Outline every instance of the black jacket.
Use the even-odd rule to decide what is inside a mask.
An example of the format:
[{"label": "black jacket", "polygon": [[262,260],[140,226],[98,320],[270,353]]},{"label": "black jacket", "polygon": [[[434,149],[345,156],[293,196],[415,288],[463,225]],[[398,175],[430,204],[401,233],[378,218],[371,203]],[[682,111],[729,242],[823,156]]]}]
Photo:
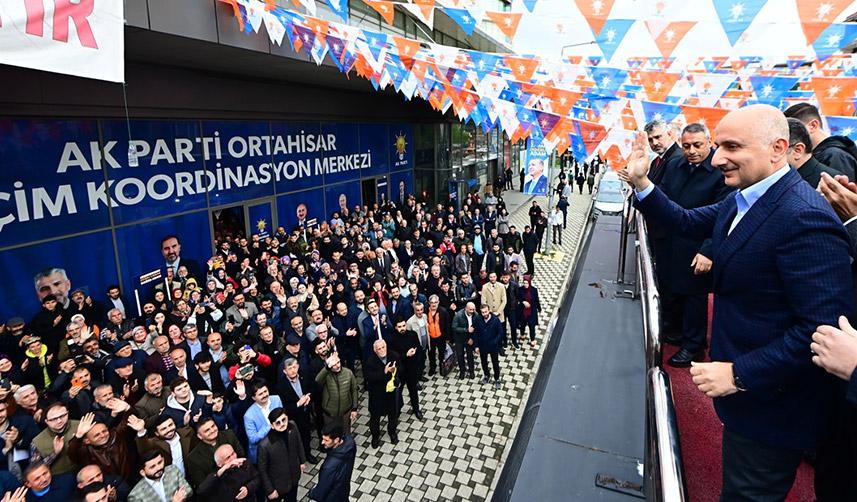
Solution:
[{"label": "black jacket", "polygon": [[815,156],[811,156],[798,170],[798,172],[802,178],[814,188],[817,188],[820,181],[822,171],[832,176],[843,175],[843,173],[824,164],[818,161]]},{"label": "black jacket", "polygon": [[356,445],[351,435],[345,435],[341,445],[328,451],[327,455],[320,469],[317,485],[308,493],[309,499],[321,502],[348,502],[349,498],[351,478],[356,455]]},{"label": "black jacket", "polygon": [[[407,330],[401,334],[394,331],[390,336],[390,348],[395,352],[399,354],[401,359],[400,363],[399,374],[400,378],[405,381],[416,381],[422,374],[424,363],[424,352],[419,342],[419,338],[417,333],[411,330]],[[407,353],[411,348],[416,349],[416,353],[412,356],[408,358]]]},{"label": "black jacket", "polygon": [[216,471],[211,473],[200,485],[198,491],[198,500],[204,500],[208,502],[233,502],[241,487],[246,487],[248,492],[247,500],[254,500],[256,492],[262,483],[258,472],[248,459],[240,466],[228,470],[219,478]]},{"label": "black jacket", "polygon": [[846,137],[842,136],[830,136],[814,147],[812,154],[819,162],[848,176],[850,181],[855,181],[855,172],[857,172],[857,147],[853,141]]},{"label": "black jacket", "polygon": [[[387,392],[387,385],[393,375],[392,373],[385,373],[385,363],[373,352],[366,360],[364,372],[367,390],[369,395],[369,412],[374,415],[385,415],[395,412],[400,394],[399,391]],[[398,387],[398,382],[401,377],[402,365],[398,354],[388,348],[386,359],[388,364],[392,362],[396,364],[395,386]]]},{"label": "black jacket", "polygon": [[[659,287],[665,291],[684,294],[703,293],[710,291],[712,274],[694,275],[690,265],[697,253],[712,258],[711,239],[692,239],[673,233],[659,233],[655,234],[656,261]],[[714,154],[713,148],[708,157],[700,164],[692,169],[687,161],[671,164],[670,169],[665,176],[660,187],[670,199],[682,207],[688,209],[706,206],[720,201],[734,190],[730,187],[726,187],[722,173],[710,164]]]},{"label": "black jacket", "polygon": [[678,143],[673,143],[664,153],[663,155],[652,160],[650,164],[649,178],[651,182],[659,186],[661,185],[666,173],[669,169],[671,163],[680,162],[684,160],[682,150],[678,145]]},{"label": "black jacket", "polygon": [[275,490],[281,495],[289,492],[297,486],[301,475],[300,465],[306,462],[304,450],[297,427],[294,422],[290,422],[284,434],[284,439],[273,439],[271,433],[259,443],[257,451],[257,464],[262,483],[263,493],[266,497]]}]

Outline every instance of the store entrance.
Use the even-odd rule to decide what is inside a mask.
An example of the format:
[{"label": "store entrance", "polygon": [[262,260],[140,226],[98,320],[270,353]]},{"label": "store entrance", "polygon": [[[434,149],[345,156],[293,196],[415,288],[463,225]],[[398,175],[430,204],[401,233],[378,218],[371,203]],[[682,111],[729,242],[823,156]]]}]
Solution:
[{"label": "store entrance", "polygon": [[211,211],[211,219],[213,227],[213,234],[216,247],[226,239],[231,240],[237,237],[246,237],[247,222],[243,205],[215,209]]}]

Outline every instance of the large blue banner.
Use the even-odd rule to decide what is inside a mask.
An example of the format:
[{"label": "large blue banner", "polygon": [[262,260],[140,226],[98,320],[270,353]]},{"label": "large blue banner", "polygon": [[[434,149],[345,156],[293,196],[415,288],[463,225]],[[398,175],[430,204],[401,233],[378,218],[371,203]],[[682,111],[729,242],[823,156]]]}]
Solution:
[{"label": "large blue banner", "polygon": [[271,235],[276,230],[272,228],[273,222],[271,202],[263,202],[263,203],[252,205],[248,207],[248,212],[250,231],[250,235],[258,235],[263,239]]},{"label": "large blue banner", "polygon": [[200,138],[199,123],[194,121],[131,121],[131,142],[128,137],[129,124],[123,120],[101,122],[105,148],[111,155],[105,162],[108,175],[107,185],[101,182],[98,198],[106,209],[108,192],[104,187],[109,186],[109,195],[116,202],[112,205],[115,225],[202,208],[206,207],[206,186],[203,169],[203,150],[210,146],[194,139]]},{"label": "large blue banner", "polygon": [[4,247],[109,226],[109,217],[107,207],[96,194],[104,182],[104,173],[101,168],[103,156],[109,164],[115,151],[99,149],[97,122],[87,120],[69,121],[0,120],[0,247]]},{"label": "large blue banner", "polygon": [[[361,202],[360,178],[387,177],[391,185],[381,190],[395,198],[401,178],[411,185],[410,173],[391,176],[389,172],[413,170],[412,127],[406,124],[349,124],[221,121],[175,121],[139,120],[129,123],[121,120],[0,120],[0,249],[114,227],[123,285],[130,290],[139,286],[141,275],[165,267],[159,240],[169,233],[179,233],[184,252],[195,259],[205,259],[210,252],[211,240],[208,209],[276,196],[278,224],[292,228],[305,211],[307,219],[327,219],[343,194],[349,208]],[[64,261],[86,263],[85,258],[39,245],[11,252],[37,260],[63,256]],[[108,269],[115,277],[116,263],[107,263],[104,270],[92,272],[92,282],[100,288]],[[113,248],[112,233],[99,233],[105,251]],[[271,217],[265,210],[256,220]],[[348,183],[349,187],[323,188]],[[28,304],[15,304],[12,311]],[[113,260],[112,251],[104,255]]]},{"label": "large blue banner", "polygon": [[7,291],[0,305],[0,320],[6,320],[14,316],[22,316],[28,321],[39,311],[42,297],[53,293],[64,305],[71,297],[71,293],[80,289],[97,301],[105,300],[107,287],[118,283],[116,262],[111,231],[101,231],[75,237],[4,251],[0,255],[0,263],[7,286],[16,289]]}]

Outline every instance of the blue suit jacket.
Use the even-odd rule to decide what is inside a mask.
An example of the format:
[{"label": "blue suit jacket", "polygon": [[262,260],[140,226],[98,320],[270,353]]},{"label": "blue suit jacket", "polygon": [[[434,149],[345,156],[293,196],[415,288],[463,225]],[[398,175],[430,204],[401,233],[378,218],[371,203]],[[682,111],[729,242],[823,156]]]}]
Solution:
[{"label": "blue suit jacket", "polygon": [[763,443],[781,447],[801,449],[813,448],[823,433],[837,384],[834,378],[812,364],[810,347],[811,336],[817,326],[824,324],[836,325],[838,316],[850,314],[853,306],[848,236],[842,224],[825,201],[792,169],[758,200],[729,235],[728,230],[737,211],[735,196],[731,195],[719,203],[691,210],[684,209],[672,202],[657,188],[636,206],[645,214],[654,216],[677,232],[698,239],[711,238],[714,309],[710,355],[712,360],[734,362],[733,370],[748,391],[714,399],[716,410],[723,423],[734,432]]},{"label": "blue suit jacket", "polygon": [[[268,434],[271,428],[266,416],[264,416],[261,408],[255,402],[247,410],[244,415],[244,425],[248,440],[248,457],[253,464],[256,464],[257,452],[257,446]],[[280,396],[273,394],[276,390],[273,386],[269,386],[269,392],[271,392],[269,399],[270,403],[269,410],[273,410],[283,406]]]},{"label": "blue suit jacket", "polygon": [[530,180],[525,183],[523,192],[526,194],[539,194],[543,195],[547,194],[547,178],[543,173],[540,177],[534,180]]}]

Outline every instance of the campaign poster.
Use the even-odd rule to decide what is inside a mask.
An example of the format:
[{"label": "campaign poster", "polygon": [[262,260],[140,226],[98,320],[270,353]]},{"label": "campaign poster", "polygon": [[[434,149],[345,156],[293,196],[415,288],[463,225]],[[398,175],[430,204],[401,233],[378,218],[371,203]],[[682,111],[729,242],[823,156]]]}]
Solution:
[{"label": "campaign poster", "polygon": [[389,177],[390,181],[390,197],[397,207],[402,207],[406,201],[408,196],[412,194],[414,189],[413,171],[402,171],[391,173]]},{"label": "campaign poster", "polygon": [[354,206],[362,204],[362,197],[360,184],[356,182],[350,183],[342,183],[325,187],[325,194],[326,212],[325,216],[328,221],[331,219],[334,212],[338,212],[341,218],[343,211],[346,207],[349,212],[354,210]]},{"label": "campaign poster", "polygon": [[[119,256],[124,288],[129,299],[134,297],[134,290],[138,291],[141,302],[149,301],[154,293],[155,287],[165,283],[168,273],[166,264],[178,262],[178,266],[187,268],[189,276],[196,278],[198,284],[202,285],[206,279],[208,259],[212,256],[212,241],[208,210],[191,213],[116,229],[117,244],[120,251]],[[160,279],[147,282],[147,276],[156,271],[160,273]]]},{"label": "campaign poster", "polygon": [[526,169],[522,193],[526,194],[535,195],[547,195],[548,187],[548,183],[547,172],[550,155],[540,143],[537,147],[529,140],[526,155]]},{"label": "campaign poster", "polygon": [[50,294],[54,294],[62,304],[67,304],[75,290],[80,289],[87,295],[100,302],[106,298],[106,290],[109,285],[118,284],[117,269],[111,232],[106,230],[4,251],[0,255],[0,262],[7,284],[17,287],[13,294],[4,295],[4,301],[0,303],[0,320],[5,321],[14,316],[20,316],[28,322],[41,308],[41,299]]},{"label": "campaign poster", "polygon": [[325,220],[324,197],[324,190],[320,186],[319,188],[278,196],[277,203],[278,226],[283,226],[288,233],[299,226],[308,227],[313,227]]},{"label": "campaign poster", "polygon": [[248,207],[249,227],[249,235],[257,235],[263,239],[269,236],[273,233],[272,225],[273,225],[272,207],[270,202],[264,202],[259,204],[251,205]]}]

